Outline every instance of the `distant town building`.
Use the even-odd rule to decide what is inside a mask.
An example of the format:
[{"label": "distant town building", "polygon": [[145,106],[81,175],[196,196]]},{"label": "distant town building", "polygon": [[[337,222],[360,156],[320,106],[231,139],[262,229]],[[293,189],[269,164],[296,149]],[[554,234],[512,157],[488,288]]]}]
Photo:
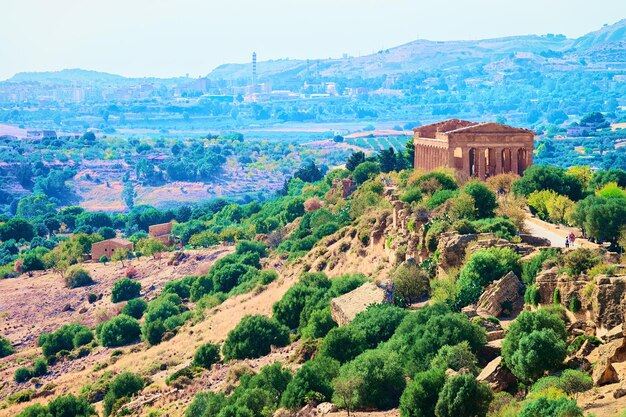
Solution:
[{"label": "distant town building", "polygon": [[98,261],[102,256],[106,256],[110,260],[112,255],[117,249],[127,249],[132,252],[134,249],[133,243],[125,239],[118,238],[110,239],[98,242],[92,244],[91,257],[94,260]]},{"label": "distant town building", "polygon": [[462,172],[469,177],[475,177],[483,180],[491,176],[510,172],[521,175],[527,167],[532,166],[535,133],[531,130],[519,128],[491,122],[479,123],[456,119],[452,119],[420,127],[414,128],[415,162],[415,168],[430,170],[440,167],[450,167]]}]

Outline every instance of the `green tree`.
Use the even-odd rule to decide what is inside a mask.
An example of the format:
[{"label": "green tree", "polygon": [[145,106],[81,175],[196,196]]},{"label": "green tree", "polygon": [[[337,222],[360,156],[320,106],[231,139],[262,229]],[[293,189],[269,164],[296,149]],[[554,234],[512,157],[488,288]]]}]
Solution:
[{"label": "green tree", "polygon": [[493,395],[487,386],[476,381],[475,377],[470,374],[461,374],[452,377],[446,381],[440,393],[435,409],[435,413],[437,417],[482,417],[486,416]]},{"label": "green tree", "polygon": [[356,408],[375,408],[383,410],[390,409],[398,406],[401,395],[406,385],[399,359],[396,353],[380,349],[366,351],[340,369],[339,381],[344,380],[352,380],[361,381],[361,384],[357,387],[354,402]]},{"label": "green tree", "polygon": [[105,395],[103,403],[104,415],[107,416],[111,415],[120,404],[124,402],[123,399],[128,399],[142,390],[144,386],[144,382],[142,378],[131,372],[124,372],[116,377],[110,384],[106,395]]},{"label": "green tree", "polygon": [[297,372],[292,380],[287,386],[281,398],[281,404],[285,407],[291,409],[301,408],[308,400],[315,399],[322,401],[330,401],[333,394],[332,380],[338,376],[339,372],[339,363],[331,358],[325,357],[318,357],[305,363]]},{"label": "green tree", "polygon": [[412,381],[408,383],[400,399],[400,413],[401,417],[435,417],[435,408],[440,392],[445,384],[445,371],[437,367],[432,369],[416,374]]},{"label": "green tree", "polygon": [[111,299],[113,303],[117,303],[122,301],[126,301],[131,299],[136,298],[140,295],[141,291],[141,285],[139,282],[132,280],[128,278],[123,278],[117,281],[116,281],[113,287],[111,295]]},{"label": "green tree", "polygon": [[166,249],[165,245],[159,240],[155,238],[146,238],[140,239],[137,243],[137,247],[139,251],[143,254],[147,256],[151,256],[155,259],[159,258],[160,254]]},{"label": "green tree", "polygon": [[363,162],[356,167],[353,172],[353,178],[357,185],[359,185],[371,178],[374,177],[380,173],[380,168],[377,163],[371,162]]},{"label": "green tree", "polygon": [[355,168],[362,163],[366,161],[366,157],[363,151],[357,151],[352,153],[346,162],[346,169],[349,171],[354,171]]},{"label": "green tree", "polygon": [[406,310],[387,304],[375,304],[370,306],[364,311],[358,313],[349,326],[364,332],[365,340],[369,348],[376,348],[381,342],[385,342],[391,338],[395,331],[407,314]]},{"label": "green tree", "polygon": [[330,357],[342,363],[348,362],[363,352],[367,346],[364,332],[351,326],[334,328],[330,331],[323,340],[320,346],[319,353],[321,355]]},{"label": "green tree", "polygon": [[270,353],[271,346],[281,347],[289,344],[289,330],[274,319],[270,319],[261,315],[249,315],[244,317],[234,329],[230,331],[223,346],[223,355],[226,360],[235,359],[256,358]]},{"label": "green tree", "polygon": [[101,344],[106,347],[116,347],[129,344],[139,340],[141,333],[141,328],[137,320],[129,316],[123,314],[113,318],[110,320],[103,323],[97,330],[99,339]]},{"label": "green tree", "polygon": [[496,197],[495,193],[488,188],[483,182],[476,181],[468,184],[463,188],[462,193],[468,194],[474,199],[476,210],[476,215],[479,219],[493,217],[494,211],[497,207]]},{"label": "green tree", "polygon": [[143,315],[147,308],[147,304],[144,300],[137,298],[129,300],[122,310],[122,314],[124,314],[139,320]]},{"label": "green tree", "polygon": [[193,362],[194,365],[208,369],[215,363],[219,362],[220,358],[220,349],[219,345],[208,343],[199,347],[196,351]]},{"label": "green tree", "polygon": [[566,355],[566,344],[567,334],[564,323],[559,317],[544,310],[539,310],[535,312],[523,311],[511,325],[504,339],[502,350],[503,357],[508,366],[517,377],[524,381],[533,381],[542,376],[545,372],[557,369],[562,363]]},{"label": "green tree", "polygon": [[8,356],[14,353],[14,350],[10,341],[4,337],[0,335],[0,358]]},{"label": "green tree", "polygon": [[548,398],[542,396],[525,402],[519,413],[519,417],[583,417],[584,415],[583,410],[577,406],[576,401],[563,397],[554,399]]}]

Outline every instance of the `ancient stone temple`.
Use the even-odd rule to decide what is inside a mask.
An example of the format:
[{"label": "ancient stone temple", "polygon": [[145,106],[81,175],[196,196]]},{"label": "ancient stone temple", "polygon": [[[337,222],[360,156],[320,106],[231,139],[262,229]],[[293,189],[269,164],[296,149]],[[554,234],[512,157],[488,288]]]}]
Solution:
[{"label": "ancient stone temple", "polygon": [[480,123],[456,119],[451,119],[445,121],[414,128],[415,162],[415,169],[431,170],[440,167],[450,167],[460,171],[469,177],[475,177],[482,180],[498,174],[512,172],[520,175],[533,163],[534,137],[535,133],[530,130],[490,122]]}]

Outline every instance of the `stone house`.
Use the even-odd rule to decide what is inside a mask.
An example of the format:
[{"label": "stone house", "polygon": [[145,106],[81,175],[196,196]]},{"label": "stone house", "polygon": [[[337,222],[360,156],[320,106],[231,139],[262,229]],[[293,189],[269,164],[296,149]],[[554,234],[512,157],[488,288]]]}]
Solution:
[{"label": "stone house", "polygon": [[91,259],[97,261],[103,256],[105,256],[110,259],[113,253],[118,249],[123,248],[127,249],[132,252],[134,249],[133,243],[125,239],[118,238],[110,239],[98,242],[92,244]]},{"label": "stone house", "polygon": [[174,242],[172,236],[172,229],[173,225],[172,221],[167,223],[159,224],[149,226],[149,237],[158,239],[167,246],[171,246]]}]

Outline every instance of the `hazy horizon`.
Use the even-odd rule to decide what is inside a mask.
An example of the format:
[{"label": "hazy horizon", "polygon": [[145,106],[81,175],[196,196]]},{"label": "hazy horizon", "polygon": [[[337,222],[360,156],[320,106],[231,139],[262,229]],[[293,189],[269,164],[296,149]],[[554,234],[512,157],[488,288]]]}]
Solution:
[{"label": "hazy horizon", "polygon": [[491,0],[464,1],[460,0],[441,0],[436,5],[406,0],[386,2],[371,0],[296,2],[269,0],[263,3],[241,0],[222,2],[143,0],[124,2],[119,0],[84,2],[77,0],[23,0],[2,6],[6,18],[0,27],[0,36],[10,42],[0,43],[0,56],[7,57],[0,69],[0,79],[7,79],[20,72],[54,71],[75,68],[106,72],[131,77],[151,77],[204,76],[221,64],[250,62],[252,52],[256,51],[260,61],[275,59],[315,59],[338,58],[345,53],[355,57],[421,39],[438,41],[482,39],[509,36],[553,33],[575,38],[626,18],[626,3],[622,0],[605,0],[591,8],[585,0],[554,1],[547,5],[539,0],[513,3]]}]

